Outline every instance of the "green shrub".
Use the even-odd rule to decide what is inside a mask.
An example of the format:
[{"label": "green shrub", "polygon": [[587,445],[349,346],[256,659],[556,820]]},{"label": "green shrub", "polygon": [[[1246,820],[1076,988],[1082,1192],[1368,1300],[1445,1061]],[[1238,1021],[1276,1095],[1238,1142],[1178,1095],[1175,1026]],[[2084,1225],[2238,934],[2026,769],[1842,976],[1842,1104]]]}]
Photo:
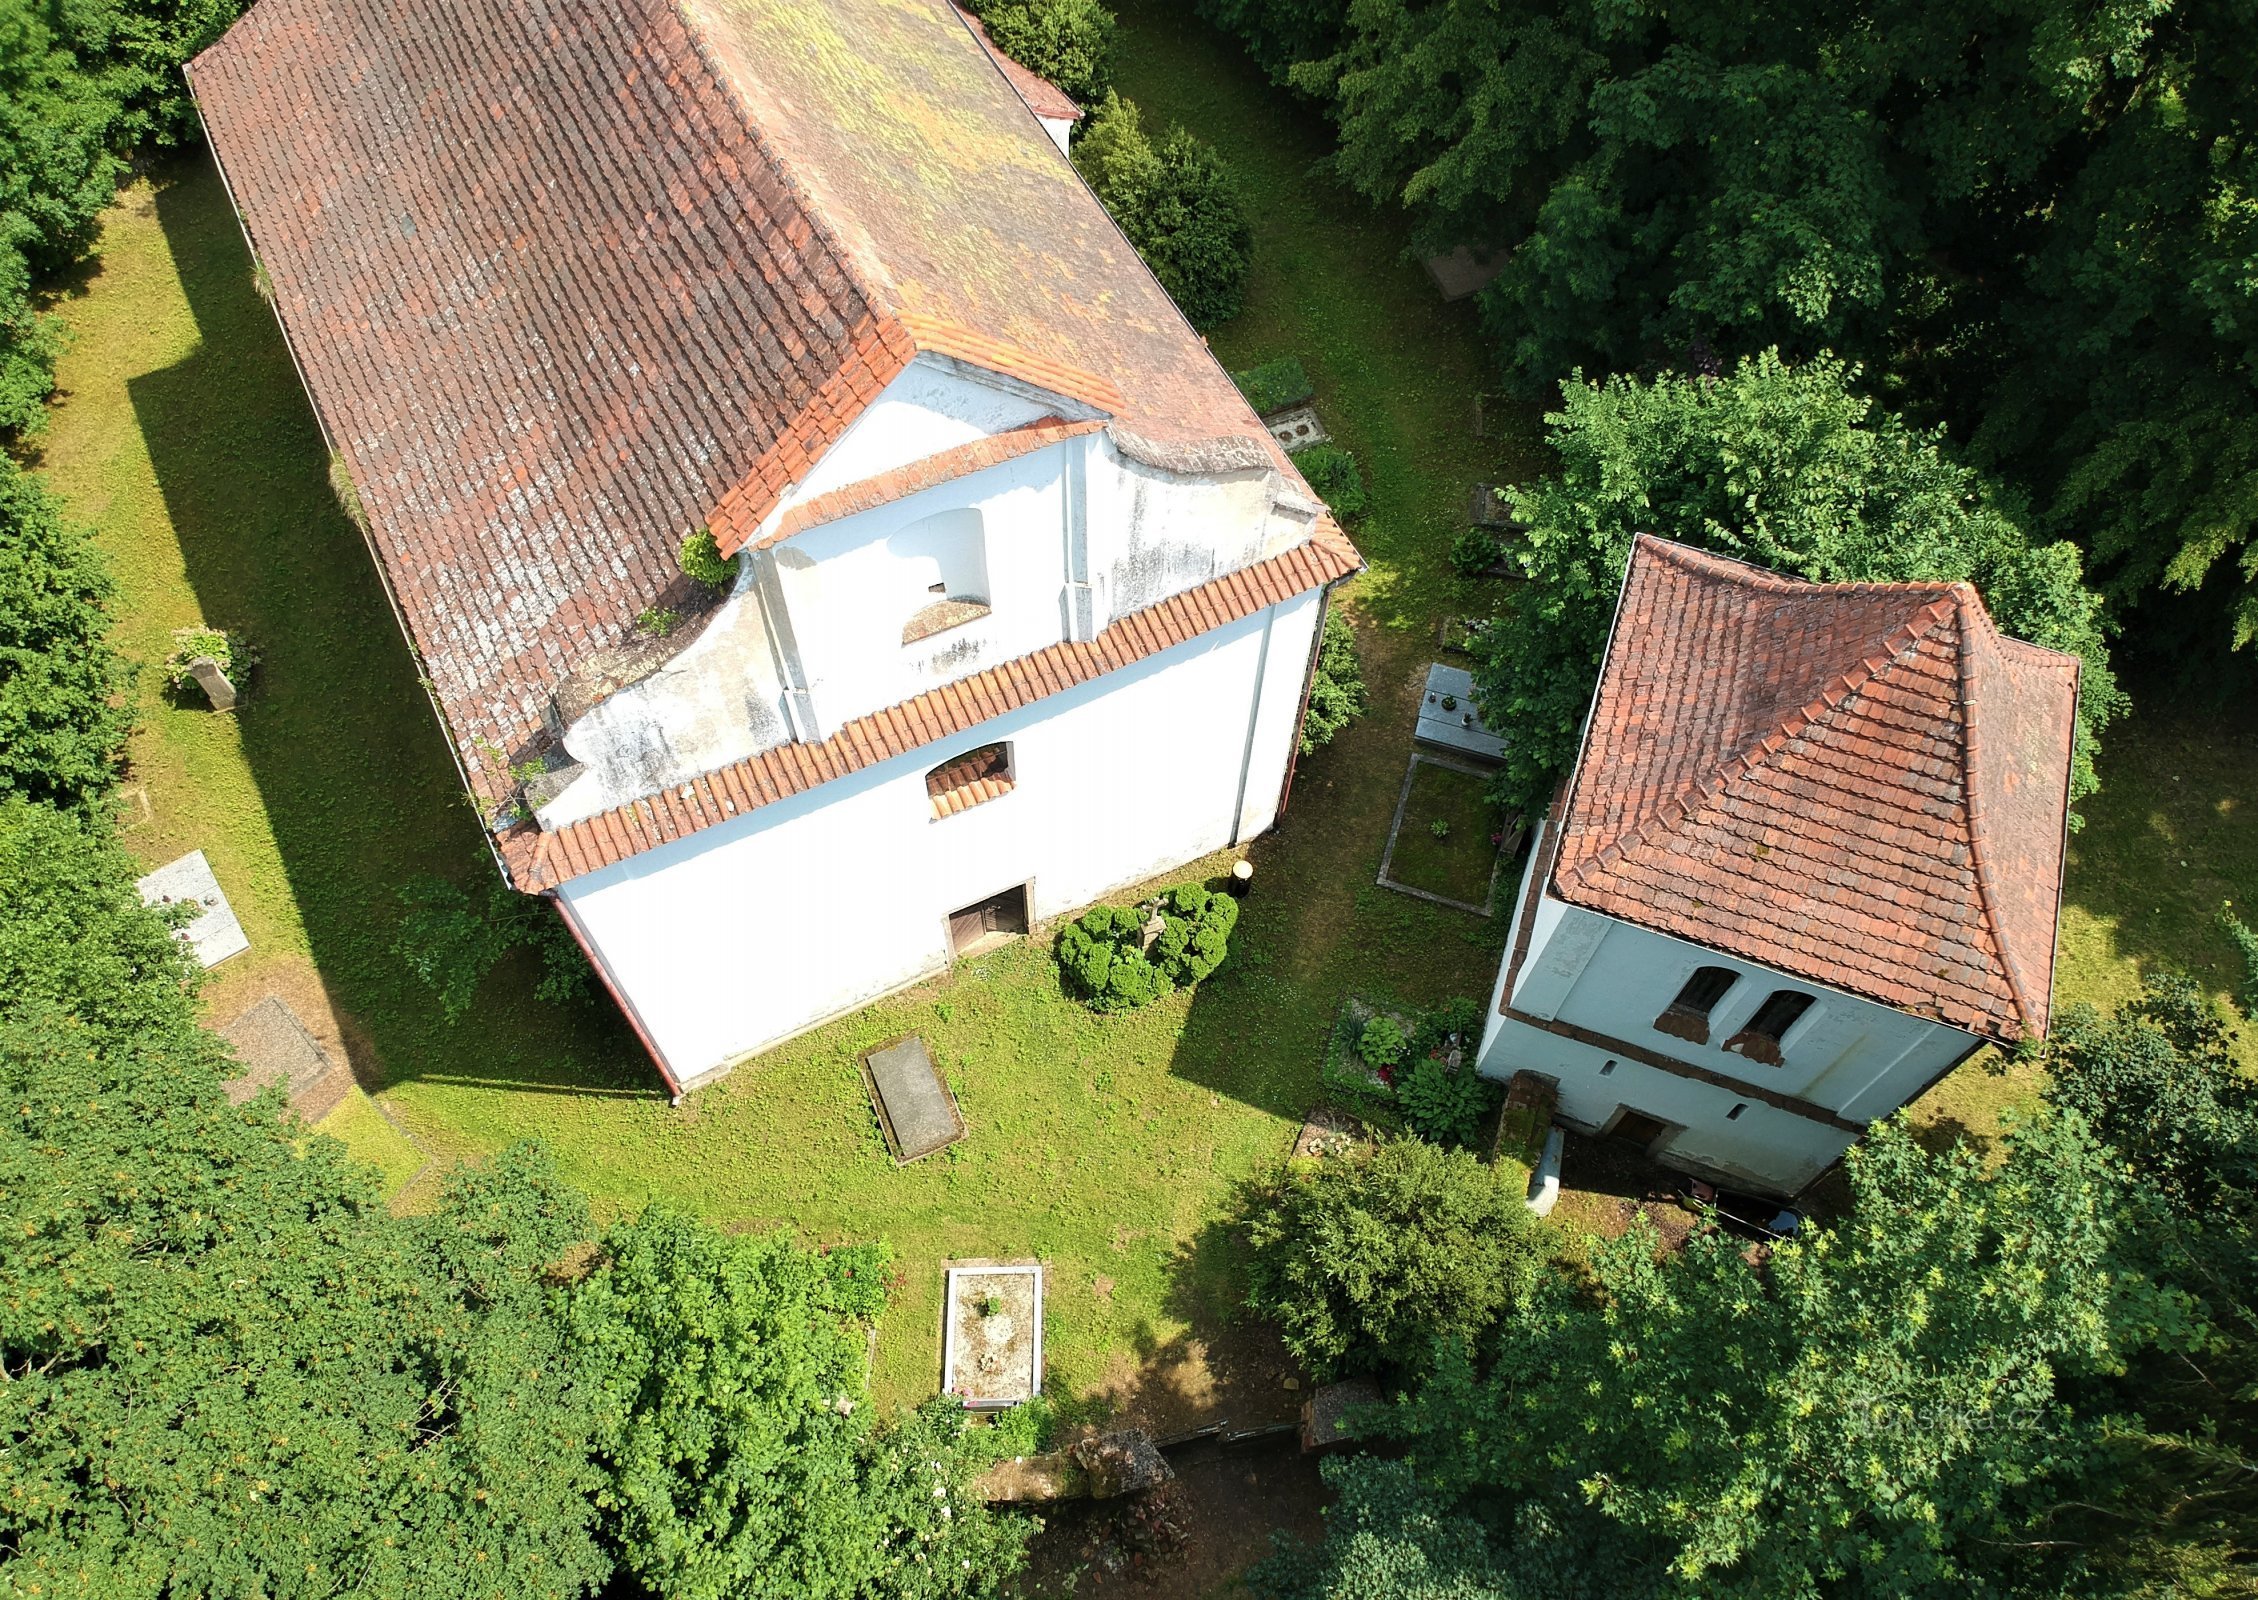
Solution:
[{"label": "green shrub", "polygon": [[1214,149],[1181,128],[1171,127],[1156,146],[1143,132],[1136,106],[1109,91],[1088,117],[1073,150],[1073,162],[1189,321],[1203,331],[1229,319],[1239,311],[1254,238],[1225,164]]},{"label": "green shrub", "polygon": [[1414,1033],[1412,1049],[1414,1055],[1443,1053],[1454,1047],[1462,1050],[1469,1059],[1479,1043],[1483,1017],[1481,1002],[1462,996],[1446,1002],[1423,1016]]},{"label": "green shrub", "polygon": [[1397,1103],[1408,1127],[1421,1138],[1440,1144],[1467,1145],[1474,1141],[1493,1100],[1494,1086],[1477,1074],[1469,1063],[1453,1068],[1439,1054],[1420,1057],[1408,1072],[1397,1075]]},{"label": "green shrub", "polygon": [[1329,443],[1317,443],[1302,448],[1292,453],[1292,460],[1312,489],[1343,522],[1360,518],[1368,505],[1366,490],[1353,453],[1340,446]]},{"label": "green shrub", "polygon": [[1387,1139],[1365,1160],[1330,1158],[1297,1167],[1251,1201],[1246,1214],[1250,1306],[1278,1324],[1287,1348],[1322,1381],[1345,1373],[1416,1366],[1436,1339],[1473,1339],[1533,1284],[1547,1254],[1518,1182],[1465,1152],[1414,1139]]},{"label": "green shrub", "polygon": [[1472,527],[1460,535],[1453,544],[1449,557],[1455,570],[1463,577],[1478,578],[1488,575],[1490,569],[1506,555],[1506,548],[1500,536],[1491,530]]},{"label": "green shrub", "polygon": [[169,688],[180,692],[193,680],[192,663],[199,658],[210,658],[240,691],[249,672],[259,661],[258,650],[226,631],[203,626],[194,626],[173,631],[174,647],[162,663],[162,673]]},{"label": "green shrub", "polygon": [[2221,928],[2237,947],[2243,963],[2243,978],[2235,993],[2236,1004],[2247,1019],[2258,1020],[2258,931],[2254,931],[2234,913],[2230,902],[2222,906],[2219,916]]},{"label": "green shrub", "polygon": [[1236,900],[1194,884],[1167,890],[1157,904],[1164,925],[1148,952],[1143,947],[1143,930],[1149,913],[1134,907],[1097,907],[1061,929],[1054,950],[1066,988],[1096,1011],[1107,1012],[1135,1009],[1176,988],[1192,986],[1210,975],[1225,958],[1238,913]]},{"label": "green shrub", "polygon": [[981,0],[970,7],[983,20],[997,49],[1054,85],[1078,102],[1087,106],[1103,98],[1110,86],[1117,29],[1117,17],[1097,0]]},{"label": "green shrub", "polygon": [[1393,1019],[1383,1016],[1375,1016],[1366,1022],[1358,1034],[1357,1049],[1360,1058],[1376,1072],[1389,1073],[1403,1060],[1411,1040],[1403,1027]]},{"label": "green shrub", "polygon": [[721,557],[717,540],[708,528],[701,527],[684,538],[679,549],[678,564],[685,575],[709,588],[720,589],[733,582],[739,569],[741,557]]},{"label": "green shrub", "polygon": [[1368,701],[1353,631],[1338,611],[1328,607],[1299,740],[1300,753],[1306,756],[1332,741],[1349,723],[1366,712]]},{"label": "green shrub", "polygon": [[133,716],[125,695],[131,675],[106,642],[113,581],[89,537],[67,523],[41,483],[0,452],[0,796],[11,794],[73,810],[91,811],[110,795]]},{"label": "green shrub", "polygon": [[393,951],[437,996],[445,1019],[452,1024],[470,1009],[482,979],[512,948],[535,950],[543,969],[534,991],[543,1000],[560,1003],[581,1001],[591,994],[588,962],[559,915],[543,902],[495,882],[483,910],[464,889],[429,875],[413,880],[398,891],[405,910]]},{"label": "green shrub", "polygon": [[1233,374],[1234,381],[1257,414],[1265,416],[1305,403],[1313,397],[1314,389],[1300,360],[1293,356],[1285,356]]}]

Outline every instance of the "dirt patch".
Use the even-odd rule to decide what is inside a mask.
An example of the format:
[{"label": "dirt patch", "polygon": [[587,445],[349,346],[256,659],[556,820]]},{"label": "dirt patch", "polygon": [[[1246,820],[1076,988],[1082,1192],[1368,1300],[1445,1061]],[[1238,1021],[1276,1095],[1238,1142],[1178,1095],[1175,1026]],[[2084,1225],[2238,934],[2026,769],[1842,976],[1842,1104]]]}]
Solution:
[{"label": "dirt patch", "polygon": [[1307,1389],[1306,1378],[1271,1328],[1250,1319],[1235,1319],[1212,1337],[1181,1336],[1142,1355],[1117,1351],[1095,1393],[1116,1425],[1141,1427],[1158,1439],[1226,1420],[1236,1430],[1295,1420]]},{"label": "dirt patch", "polygon": [[1178,1482],[1151,1493],[1113,1502],[1073,1502],[1051,1511],[1034,1543],[1020,1592],[1026,1596],[1057,1597],[1127,1592],[1163,1600],[1200,1600],[1271,1552],[1274,1531],[1312,1542],[1323,1535],[1322,1510],[1328,1499],[1314,1456],[1304,1456],[1290,1437],[1231,1449],[1199,1444],[1171,1454]]},{"label": "dirt patch", "polygon": [[370,1036],[351,1016],[334,1005],[319,974],[310,962],[295,956],[260,957],[254,949],[250,959],[227,962],[208,975],[201,991],[207,1025],[218,1026],[240,1015],[267,995],[278,995],[324,1052],[348,1065],[357,1084],[371,1093],[385,1084],[382,1065]]},{"label": "dirt patch", "polygon": [[1621,1237],[1641,1215],[1656,1229],[1667,1249],[1681,1247],[1700,1219],[1679,1201],[1680,1176],[1651,1162],[1631,1146],[1616,1141],[1590,1138],[1570,1132],[1564,1140],[1560,1197],[1551,1218],[1558,1224],[1605,1238]]}]

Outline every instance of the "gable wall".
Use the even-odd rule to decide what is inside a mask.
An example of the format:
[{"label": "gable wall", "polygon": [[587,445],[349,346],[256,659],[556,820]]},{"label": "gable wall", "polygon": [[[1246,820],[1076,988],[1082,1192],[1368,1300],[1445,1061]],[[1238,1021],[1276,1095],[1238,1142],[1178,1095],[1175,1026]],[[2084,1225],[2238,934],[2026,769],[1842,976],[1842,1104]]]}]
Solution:
[{"label": "gable wall", "polygon": [[[690,1081],[947,964],[947,914],[1014,884],[1033,883],[1034,916],[1047,919],[1265,829],[1275,815],[1322,597],[1314,590],[1122,669],[954,736],[572,880],[559,893],[679,1080]],[[995,740],[1010,741],[1016,787],[1007,795],[934,821],[924,780],[928,770]]]},{"label": "gable wall", "polygon": [[[1560,1119],[1587,1133],[1605,1133],[1626,1109],[1658,1118],[1671,1130],[1650,1153],[1665,1164],[1759,1191],[1793,1195],[1826,1169],[1854,1140],[1849,1130],[1736,1091],[1735,1084],[1809,1103],[1844,1123],[1861,1127],[1890,1114],[1978,1043],[1967,1033],[1564,903],[1543,892],[1534,877],[1547,856],[1540,832],[1516,898],[1514,933],[1519,938],[1523,911],[1535,896],[1526,952],[1516,973],[1509,953],[1492,996],[1478,1065],[1484,1074],[1501,1080],[1527,1070],[1558,1082]],[[1812,994],[1817,1002],[1783,1038],[1783,1065],[1774,1068],[1721,1048],[1776,988]],[[1653,1026],[1685,981],[1699,966],[1723,966],[1742,976],[1710,1014],[1709,1044],[1697,1044]],[[1577,1030],[1573,1038],[1504,1014],[1510,975],[1514,1011]],[[1682,1061],[1715,1076],[1707,1079],[1644,1062],[1632,1050]]]}]

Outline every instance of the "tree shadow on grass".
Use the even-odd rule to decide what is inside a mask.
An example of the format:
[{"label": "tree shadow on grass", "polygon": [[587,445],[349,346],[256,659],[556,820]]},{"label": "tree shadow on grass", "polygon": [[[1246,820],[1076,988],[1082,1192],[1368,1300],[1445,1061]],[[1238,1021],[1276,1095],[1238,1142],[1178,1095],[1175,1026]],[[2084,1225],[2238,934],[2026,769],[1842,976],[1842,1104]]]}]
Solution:
[{"label": "tree shadow on grass", "polygon": [[479,886],[496,870],[364,541],[333,500],[324,445],[272,313],[254,289],[251,260],[208,155],[197,152],[156,173],[156,209],[200,338],[193,354],[171,367],[129,378],[127,388],[198,605],[209,623],[242,630],[264,653],[257,689],[234,714],[251,782],[242,793],[182,797],[183,806],[262,805],[322,977],[377,1057],[353,1062],[364,1084],[411,1079],[574,1094],[658,1096],[652,1071],[622,1019],[608,1006],[555,1007],[534,1000],[530,962],[506,961],[483,985],[474,1012],[453,1027],[392,949],[400,915],[397,888],[422,873]]}]

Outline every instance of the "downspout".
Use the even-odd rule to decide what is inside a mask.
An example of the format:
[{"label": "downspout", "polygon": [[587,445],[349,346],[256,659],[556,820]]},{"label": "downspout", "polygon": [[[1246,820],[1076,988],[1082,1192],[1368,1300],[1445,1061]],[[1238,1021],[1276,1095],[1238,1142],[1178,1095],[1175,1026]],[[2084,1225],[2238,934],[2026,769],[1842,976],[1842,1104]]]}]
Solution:
[{"label": "downspout", "polygon": [[552,892],[541,897],[550,900],[587,960],[645,1048],[669,1092],[671,1104],[679,1105],[685,1093],[681,1084],[647,1030],[637,1010],[614,980],[606,964],[588,937],[583,927],[563,897]]}]

